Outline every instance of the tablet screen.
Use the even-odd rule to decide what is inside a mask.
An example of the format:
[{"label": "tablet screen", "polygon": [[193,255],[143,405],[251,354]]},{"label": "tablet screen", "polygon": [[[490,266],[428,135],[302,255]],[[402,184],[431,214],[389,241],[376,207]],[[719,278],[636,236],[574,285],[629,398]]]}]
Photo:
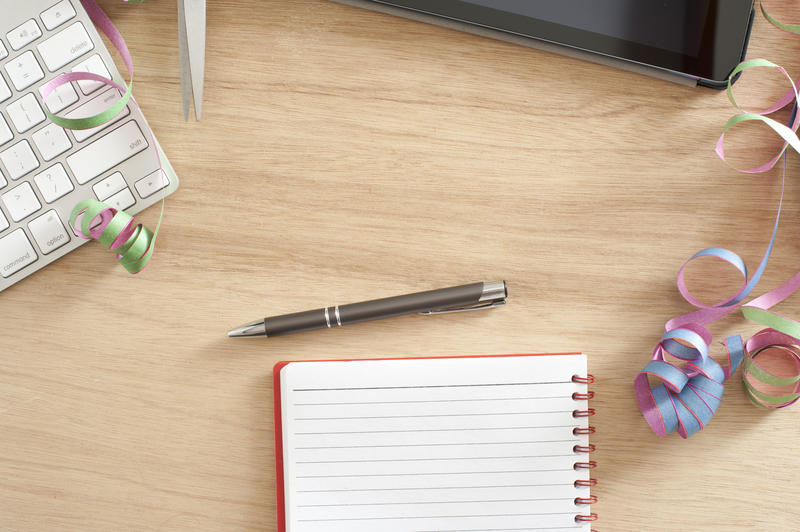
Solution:
[{"label": "tablet screen", "polygon": [[693,56],[698,55],[704,28],[708,17],[710,0],[690,0],[668,1],[646,0],[562,0],[548,2],[524,0],[473,0],[468,3],[480,5],[575,28]]},{"label": "tablet screen", "polygon": [[467,0],[377,0],[383,3],[533,38],[677,72],[691,77],[723,82],[742,58],[749,29],[753,0]]}]

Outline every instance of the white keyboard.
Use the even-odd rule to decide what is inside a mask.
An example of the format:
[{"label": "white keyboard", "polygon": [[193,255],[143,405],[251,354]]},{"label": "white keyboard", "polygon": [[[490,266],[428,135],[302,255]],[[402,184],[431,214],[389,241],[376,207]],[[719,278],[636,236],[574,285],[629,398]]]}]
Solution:
[{"label": "white keyboard", "polygon": [[112,121],[88,130],[66,130],[50,122],[42,110],[45,104],[51,112],[71,118],[92,116],[108,108],[121,97],[119,91],[101,83],[83,80],[62,85],[44,101],[40,90],[46,83],[63,72],[89,72],[110,78],[121,85],[125,83],[79,0],[0,0],[0,168],[0,292],[87,241],[75,236],[69,225],[69,213],[80,200],[94,198],[133,214],[157,202],[178,188],[178,180],[166,157],[161,153],[161,171],[152,133],[137,106],[132,102]]}]

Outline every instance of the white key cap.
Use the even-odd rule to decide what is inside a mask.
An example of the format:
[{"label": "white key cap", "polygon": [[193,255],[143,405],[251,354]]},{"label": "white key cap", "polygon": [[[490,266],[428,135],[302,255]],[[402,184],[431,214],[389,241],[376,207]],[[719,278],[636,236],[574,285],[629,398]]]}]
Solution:
[{"label": "white key cap", "polygon": [[5,69],[12,83],[18,91],[21,91],[43,78],[44,74],[35,57],[32,51],[29,50],[16,58],[5,64]]},{"label": "white key cap", "polygon": [[2,41],[0,41],[0,59],[3,59],[8,56],[8,53],[6,48]]},{"label": "white key cap", "polygon": [[41,36],[42,32],[34,19],[31,19],[9,32],[6,36],[13,50],[18,50]]},{"label": "white key cap", "polygon": [[11,95],[10,89],[5,81],[1,75],[0,78],[0,102],[7,100]]},{"label": "white key cap", "polygon": [[[77,102],[79,98],[77,93],[71,83],[66,83],[59,86],[44,100],[51,113],[57,113],[73,103]],[[40,96],[43,96],[43,87],[39,87]]]},{"label": "white key cap", "polygon": [[[96,115],[108,108],[121,98],[119,91],[113,88],[111,88],[88,102],[67,113],[66,117],[71,118],[82,118]],[[115,123],[131,113],[127,105],[119,114],[110,121],[106,123],[96,127],[83,130],[71,130],[77,142],[81,142],[98,132]]]},{"label": "white key cap", "polygon": [[10,225],[9,223],[1,211],[0,212],[0,232],[1,232],[8,228]]},{"label": "white key cap", "polygon": [[51,123],[33,134],[31,138],[45,161],[49,161],[72,147],[72,145],[67,136],[63,128]]},{"label": "white key cap", "polygon": [[66,172],[62,164],[59,163],[35,175],[34,180],[45,202],[51,203],[70,192],[74,189],[73,185]]},{"label": "white key cap", "polygon": [[37,48],[45,64],[52,73],[77,58],[87,53],[95,47],[81,22],[76,22],[59,33],[37,45]]},{"label": "white key cap", "polygon": [[36,261],[38,257],[35,252],[23,230],[20,228],[1,238],[0,239],[0,274],[5,278],[9,277],[26,266]]},{"label": "white key cap", "polygon": [[23,176],[34,169],[39,167],[39,163],[34,154],[27,140],[23,140],[0,153],[0,159],[3,163],[8,171],[12,180],[16,180]]},{"label": "white key cap", "polygon": [[23,97],[13,102],[7,106],[7,111],[18,133],[23,133],[45,120],[45,116],[38,102],[32,93],[28,93]]},{"label": "white key cap", "polygon": [[23,183],[7,192],[2,195],[3,202],[6,206],[13,221],[18,222],[33,213],[39,210],[41,206],[29,182],[23,182]]},{"label": "white key cap", "polygon": [[[87,72],[99,75],[106,78],[111,78],[111,75],[100,56],[97,53],[87,60],[80,63],[71,70],[74,72]],[[104,86],[102,83],[89,80],[78,80],[77,82],[83,94],[87,95],[95,91]]]},{"label": "white key cap", "polygon": [[12,139],[13,135],[4,117],[0,114],[0,146],[1,146]]},{"label": "white key cap", "polygon": [[106,178],[93,185],[93,189],[99,201],[104,201],[111,196],[120,191],[128,187],[123,175],[119,172],[115,172]]},{"label": "white key cap", "polygon": [[135,185],[136,190],[143,199],[148,197],[160,190],[169,185],[169,180],[166,174],[162,170],[158,170],[152,173],[136,182]]},{"label": "white key cap", "polygon": [[79,184],[83,184],[136,154],[146,149],[149,145],[135,121],[130,121],[69,156],[66,160],[72,171],[73,175]]},{"label": "white key cap", "polygon": [[30,232],[43,254],[46,255],[70,241],[70,238],[64,226],[55,210],[51,210],[33,220],[28,225]]},{"label": "white key cap", "polygon": [[4,188],[8,184],[5,178],[2,173],[1,171],[0,174],[0,189]]},{"label": "white key cap", "polygon": [[106,199],[105,202],[118,210],[124,210],[130,207],[135,204],[135,200],[133,195],[130,190],[131,189],[126,188],[118,193],[111,197]]},{"label": "white key cap", "polygon": [[47,30],[52,30],[75,16],[76,14],[74,9],[68,0],[64,0],[41,13],[41,19]]}]

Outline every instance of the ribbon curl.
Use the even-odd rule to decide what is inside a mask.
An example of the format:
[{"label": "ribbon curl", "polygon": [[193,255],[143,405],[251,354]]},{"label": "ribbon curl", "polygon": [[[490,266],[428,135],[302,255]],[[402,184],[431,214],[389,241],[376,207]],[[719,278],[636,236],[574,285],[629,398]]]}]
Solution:
[{"label": "ribbon curl", "polygon": [[99,126],[111,120],[121,112],[132,98],[133,70],[132,57],[123,37],[102,9],[98,6],[94,0],[80,0],[83,6],[92,21],[108,38],[119,53],[128,70],[129,82],[125,89],[110,79],[87,72],[78,72],[62,73],[42,87],[42,99],[46,100],[58,87],[74,81],[89,80],[112,86],[122,93],[122,97],[110,107],[95,115],[79,118],[67,118],[51,113],[46,105],[43,108],[46,115],[52,122],[66,129],[87,129]]},{"label": "ribbon curl", "polygon": [[[736,370],[744,356],[741,336],[732,336],[725,341],[729,360],[728,365],[722,366],[709,356],[708,352],[712,339],[707,329],[700,324],[685,324],[681,327],[665,332],[655,349],[653,358],[637,376],[634,382],[638,402],[645,418],[655,433],[662,437],[676,431],[684,438],[688,438],[709,423],[721,402],[724,391],[724,383]],[[665,360],[667,354],[686,362],[685,368],[681,368]],[[660,378],[663,384],[650,388],[648,376]]]},{"label": "ribbon curl", "polygon": [[117,253],[117,258],[122,266],[130,273],[135,274],[142,270],[153,254],[155,234],[141,224],[135,224],[134,218],[123,211],[118,211],[105,203],[90,199],[77,204],[70,217],[70,225],[77,236],[84,239],[95,239],[101,244]]},{"label": "ribbon curl", "polygon": [[[800,342],[800,324],[767,310],[800,288],[800,273],[779,287],[742,306],[743,300],[752,292],[762,275],[771,254],[779,225],[785,182],[786,166],[785,151],[789,145],[800,153],[800,140],[796,133],[800,124],[800,99],[795,82],[782,67],[764,59],[754,59],[740,63],[730,74],[727,89],[728,97],[739,112],[726,123],[714,150],[725,163],[724,144],[725,133],[737,123],[756,120],[765,123],[783,139],[784,143],[778,154],[758,167],[738,170],[745,173],[759,173],[771,170],[780,158],[784,157],[780,199],[771,238],[757,270],[749,280],[744,261],[734,252],[720,248],[708,248],[695,253],[679,270],[677,284],[681,296],[699,310],[671,319],[665,326],[665,332],[655,348],[652,359],[634,379],[634,389],[643,416],[656,434],[663,437],[675,430],[685,439],[706,426],[716,412],[724,391],[724,383],[744,360],[743,376],[747,395],[759,406],[787,406],[797,400],[799,396],[771,395],[758,390],[754,380],[773,385],[796,383],[795,395],[800,391]],[[732,264],[744,278],[743,286],[731,297],[713,305],[706,305],[691,295],[684,281],[684,272],[689,262],[703,256],[713,257]],[[791,89],[772,106],[762,111],[748,112],[740,107],[733,96],[731,79],[745,70],[761,67],[775,68],[788,79]],[[731,336],[724,341],[729,365],[722,366],[708,355],[713,337],[705,326],[723,317],[741,306],[744,317],[771,327],[759,333],[744,344],[740,336]],[[796,356],[798,376],[778,377],[762,369],[754,360],[761,354],[774,347]],[[787,126],[767,116],[789,105],[793,104],[793,112]],[[683,367],[666,361],[668,355],[683,361]],[[787,31],[800,30],[800,26],[778,25]],[[650,377],[661,380],[661,384],[651,388]],[[775,23],[762,5],[761,10],[770,22]]]},{"label": "ribbon curl", "polygon": [[[784,300],[800,288],[800,271],[791,278],[776,288],[742,306],[742,314],[747,319],[766,326],[746,342],[742,377],[746,395],[755,405],[769,409],[783,408],[795,403],[800,397],[800,328],[800,324],[796,321],[778,314],[768,309]],[[771,357],[780,356],[795,368],[793,373],[787,376],[776,375],[760,366],[756,359],[758,357],[766,358],[768,354]],[[800,25],[782,23],[769,14],[762,3],[760,7],[763,15],[769,22],[780,29],[796,35],[800,35]],[[797,138],[784,129],[773,127],[787,143],[797,150],[796,144]],[[773,108],[784,105],[798,96],[796,85],[792,83],[794,94],[787,92]],[[800,120],[798,107],[794,107],[790,126],[793,132],[797,132],[797,125]],[[793,388],[792,393],[784,393],[787,387]],[[788,78],[788,75],[782,68],[775,66]],[[786,148],[785,143],[778,158]]]},{"label": "ribbon curl", "polygon": [[[796,338],[771,328],[767,328],[759,332],[747,341],[743,370],[743,378],[745,393],[753,403],[760,407],[774,409],[787,407],[796,402],[800,397],[800,341]],[[794,366],[794,373],[788,376],[780,376],[766,370],[755,360],[758,356],[766,354],[773,356],[777,354]],[[784,393],[787,387],[793,387],[792,393]]]},{"label": "ribbon curl", "polygon": [[[142,270],[152,256],[156,237],[160,228],[164,210],[164,200],[155,232],[139,224],[135,224],[132,217],[123,211],[119,211],[105,203],[89,199],[79,203],[74,207],[70,216],[70,224],[76,236],[85,239],[95,239],[116,253],[121,265],[130,273],[137,273]],[[86,72],[62,73],[43,87],[42,94],[43,101],[59,87],[74,81],[89,80],[113,87],[118,90],[121,96],[119,100],[106,109],[95,115],[78,118],[67,118],[51,113],[45,104],[43,108],[46,115],[52,122],[66,129],[80,130],[96,127],[111,121],[131,102],[136,103],[132,96],[133,74],[133,66],[132,57],[123,37],[103,10],[92,0],[80,0],[93,23],[105,34],[119,53],[127,68],[129,81],[125,88],[112,80],[98,75]],[[158,146],[148,130],[151,140],[151,145],[155,146],[159,169],[163,170]]]}]

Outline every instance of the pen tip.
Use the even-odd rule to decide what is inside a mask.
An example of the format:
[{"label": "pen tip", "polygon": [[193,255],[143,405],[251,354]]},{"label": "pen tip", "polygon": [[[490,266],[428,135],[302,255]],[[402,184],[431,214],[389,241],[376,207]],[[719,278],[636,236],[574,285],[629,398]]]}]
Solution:
[{"label": "pen tip", "polygon": [[228,331],[228,337],[234,338],[241,337],[266,336],[265,324],[262,320],[254,323],[247,324],[237,328]]}]

